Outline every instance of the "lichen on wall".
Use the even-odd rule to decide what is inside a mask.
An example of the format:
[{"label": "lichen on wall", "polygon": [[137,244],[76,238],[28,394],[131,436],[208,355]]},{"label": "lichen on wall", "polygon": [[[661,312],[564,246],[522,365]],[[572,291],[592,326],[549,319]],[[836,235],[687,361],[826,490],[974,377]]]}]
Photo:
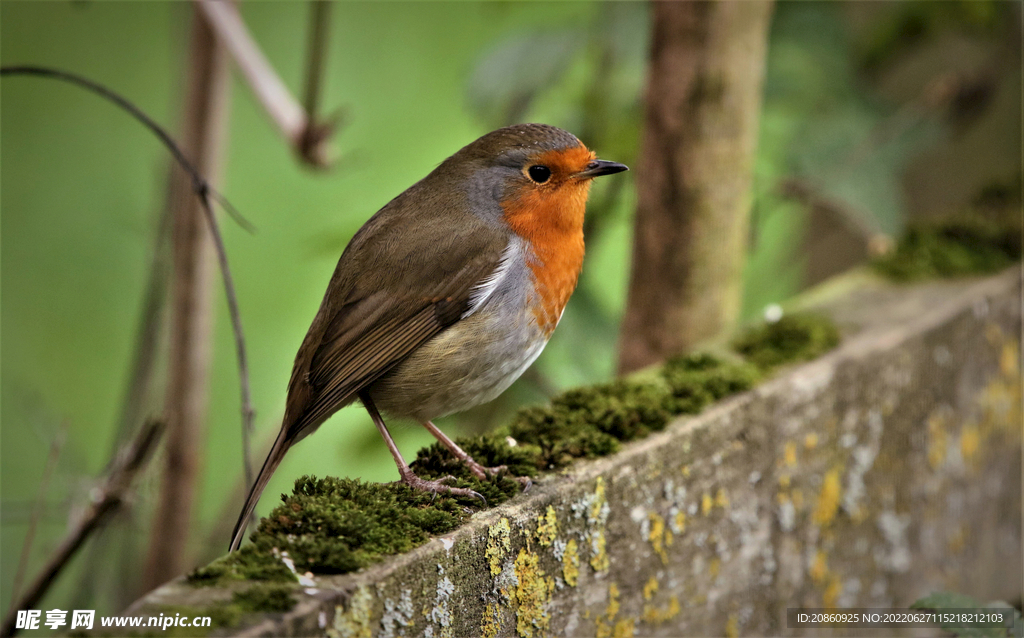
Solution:
[{"label": "lichen on wall", "polygon": [[[786,607],[909,605],[926,588],[965,591],[983,599],[1015,596],[1009,566],[1020,558],[1020,547],[1005,541],[1020,538],[1020,486],[1005,477],[1020,474],[1021,415],[1019,283],[1008,280],[894,292],[898,323],[872,318],[874,328],[832,354],[797,368],[702,415],[678,420],[642,439],[618,439],[621,453],[538,476],[531,491],[496,510],[479,512],[474,503],[389,501],[392,515],[424,523],[437,505],[463,523],[408,555],[350,574],[315,573],[315,588],[301,586],[282,560],[281,547],[267,559],[241,552],[235,562],[217,562],[198,572],[182,591],[201,600],[217,593],[225,609],[235,608],[231,593],[252,588],[242,577],[271,576],[263,581],[280,589],[253,597],[272,602],[282,593],[296,601],[285,622],[279,612],[260,614],[267,635],[323,633],[338,636],[576,636],[762,635],[777,632]],[[645,396],[700,403],[703,391],[683,390],[705,363],[692,359],[673,368],[673,386],[644,383]],[[623,421],[621,408],[577,394],[562,401],[550,416],[581,400],[588,411],[609,407],[603,423],[624,433],[643,430],[645,421]],[[292,499],[274,525],[312,524],[315,506]],[[517,450],[543,455],[535,443],[519,442]],[[286,552],[300,573],[307,569],[290,546]],[[252,615],[241,614],[240,627],[251,627]],[[885,312],[885,303],[873,301],[872,312]],[[619,387],[617,400],[636,396]],[[431,451],[429,463],[444,461]]]}]

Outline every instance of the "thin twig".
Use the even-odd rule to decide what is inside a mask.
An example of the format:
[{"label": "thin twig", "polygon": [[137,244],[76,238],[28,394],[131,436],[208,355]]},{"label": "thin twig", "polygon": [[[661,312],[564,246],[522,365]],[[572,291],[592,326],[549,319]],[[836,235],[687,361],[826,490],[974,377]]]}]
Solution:
[{"label": "thin twig", "polygon": [[310,21],[309,28],[311,33],[307,55],[307,69],[304,98],[305,109],[309,120],[316,121],[319,109],[319,102],[322,92],[323,74],[326,60],[328,27],[330,20],[331,1],[326,0],[310,0]]},{"label": "thin twig", "polygon": [[[328,166],[328,154],[319,142],[306,150],[303,139],[311,128],[316,128],[311,119],[312,115],[307,113],[293,96],[270,64],[249,32],[235,4],[228,2],[197,0],[196,5],[212,29],[224,44],[261,105],[291,146],[295,148],[304,161],[318,167]],[[326,135],[321,135],[321,143],[326,139]]]},{"label": "thin twig", "polygon": [[244,337],[233,279],[228,265],[224,244],[209,201],[205,196],[199,197],[210,228],[212,238],[215,244],[222,275],[234,333],[239,370],[243,428],[243,461],[246,480],[246,485],[252,485],[253,477],[253,467],[251,449],[251,442],[253,431],[254,410],[252,409],[247,360]]},{"label": "thin twig", "polygon": [[32,546],[37,529],[44,507],[45,498],[53,471],[67,437],[69,423],[65,419],[51,442],[47,461],[37,492],[37,496],[31,515],[29,526],[23,546],[12,588],[12,607],[15,603],[23,580]]},{"label": "thin twig", "polygon": [[[23,75],[45,77],[62,80],[85,88],[109,100],[128,112],[137,120],[157,136],[191,178],[196,193],[205,192],[210,193],[215,200],[223,204],[227,204],[222,195],[216,192],[189,160],[174,140],[164,129],[130,101],[104,86],[78,75],[52,68],[27,65],[0,67],[0,76],[13,75]],[[254,226],[240,214],[233,206],[225,205],[225,209],[241,227],[251,233],[255,232]]]},{"label": "thin twig", "polygon": [[208,182],[187,158],[175,141],[163,128],[132,103],[104,86],[77,75],[52,68],[30,66],[0,67],[0,75],[28,75],[60,79],[85,88],[106,98],[127,111],[160,139],[191,178],[194,190],[201,202],[211,229],[222,273],[235,338],[241,388],[242,405],[243,455],[246,467],[247,482],[251,484],[252,469],[250,444],[254,411],[252,406],[244,338],[237,300],[224,245],[210,203],[211,198],[221,203],[242,227],[251,231],[252,227]]},{"label": "thin twig", "polygon": [[169,240],[171,216],[166,206],[158,217],[148,278],[136,329],[132,361],[121,409],[117,432],[111,443],[111,454],[116,451],[142,421],[154,376],[167,296],[169,272]]},{"label": "thin twig", "polygon": [[331,160],[327,155],[326,140],[333,134],[337,117],[324,122],[319,118],[320,98],[322,94],[325,65],[327,54],[330,17],[332,2],[328,0],[310,0],[310,34],[306,68],[305,99],[304,103],[307,116],[307,124],[300,141],[300,153],[302,157],[319,165],[331,164]]},{"label": "thin twig", "polygon": [[0,636],[14,636],[18,610],[30,609],[36,606],[60,572],[87,539],[125,500],[134,479],[149,458],[149,452],[154,449],[163,431],[163,421],[151,420],[142,427],[132,441],[118,453],[101,484],[90,492],[90,499],[83,514],[62,541],[47,563],[17,602],[11,606],[0,630]]}]

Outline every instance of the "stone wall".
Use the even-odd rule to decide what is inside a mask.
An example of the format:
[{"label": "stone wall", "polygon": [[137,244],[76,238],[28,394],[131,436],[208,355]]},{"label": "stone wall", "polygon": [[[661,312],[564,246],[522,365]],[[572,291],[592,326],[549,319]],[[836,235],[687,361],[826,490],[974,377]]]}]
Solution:
[{"label": "stone wall", "polygon": [[[295,586],[297,603],[288,613],[246,615],[236,628],[215,630],[236,635],[427,636],[572,636],[797,635],[814,632],[786,628],[787,607],[902,607],[935,590],[956,591],[983,600],[1019,601],[1022,593],[1021,504],[1021,277],[1017,270],[993,278],[895,287],[862,277],[845,278],[817,302],[845,328],[842,346],[818,360],[787,370],[750,392],[717,404],[697,417],[686,418],[608,458],[577,464],[564,474],[543,479],[526,495],[478,515],[457,531],[371,569]],[[246,583],[226,589],[194,588],[179,579],[134,605],[129,614],[198,607],[229,598]]]}]

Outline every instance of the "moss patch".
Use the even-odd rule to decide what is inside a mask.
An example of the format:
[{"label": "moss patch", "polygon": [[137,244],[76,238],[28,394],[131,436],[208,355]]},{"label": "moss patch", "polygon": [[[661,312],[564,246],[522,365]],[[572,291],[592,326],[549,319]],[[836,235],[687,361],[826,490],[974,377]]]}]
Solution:
[{"label": "moss patch", "polygon": [[486,467],[507,467],[505,471],[482,480],[473,477],[467,466],[458,460],[439,443],[421,449],[411,467],[416,474],[424,478],[437,479],[452,475],[458,480],[449,484],[453,486],[470,488],[485,496],[489,507],[501,504],[521,492],[523,487],[514,479],[520,476],[533,476],[537,475],[536,451],[510,445],[505,436],[498,434],[490,434],[481,436],[457,439],[456,443],[475,460]]},{"label": "moss patch", "polygon": [[1022,254],[1020,227],[1013,228],[973,218],[936,225],[910,227],[892,252],[875,260],[873,264],[874,268],[886,276],[897,281],[911,281],[939,277],[952,277],[996,272],[1019,260]]},{"label": "moss patch", "polygon": [[768,370],[788,363],[813,359],[837,346],[840,340],[838,328],[828,317],[814,313],[796,313],[784,316],[774,323],[766,323],[748,329],[734,341],[734,348],[749,361],[763,370]]},{"label": "moss patch", "polygon": [[291,610],[296,602],[292,595],[294,587],[283,584],[260,583],[241,591],[233,593],[233,602],[246,612],[285,612]]},{"label": "moss patch", "polygon": [[534,406],[520,411],[508,429],[512,437],[539,450],[538,464],[541,469],[558,469],[578,458],[591,458],[609,455],[617,451],[621,443],[638,439],[652,432],[662,430],[674,416],[687,413],[694,415],[714,400],[751,388],[760,376],[758,370],[749,364],[728,362],[709,355],[699,354],[674,358],[666,363],[657,375],[643,379],[621,379],[613,382],[571,390],[554,398],[549,406]]},{"label": "moss patch", "polygon": [[[549,405],[522,409],[509,426],[493,434],[459,439],[458,444],[484,466],[507,466],[507,471],[479,481],[445,449],[436,444],[420,451],[412,467],[423,478],[455,477],[452,486],[467,487],[485,495],[489,506],[497,505],[522,492],[516,476],[535,476],[539,471],[563,468],[578,458],[600,457],[616,452],[621,444],[663,429],[676,414],[696,414],[711,402],[751,388],[769,367],[816,356],[838,343],[838,331],[827,318],[795,314],[770,325],[751,330],[737,341],[736,349],[747,356],[750,362],[728,360],[704,354],[676,357],[648,376],[571,390],[554,398]],[[188,578],[195,586],[215,585],[227,580],[250,580],[294,584],[296,575],[285,563],[285,551],[298,573],[345,573],[376,563],[391,555],[405,552],[459,526],[481,504],[476,500],[419,492],[398,484],[369,484],[357,480],[307,477],[296,480],[294,491],[260,523],[246,547],[193,572]],[[245,590],[251,607],[291,605],[288,585],[267,585],[260,590]],[[607,569],[603,533],[598,529],[591,538],[592,564],[596,570]],[[573,585],[580,559],[576,550],[568,554],[564,578]]]},{"label": "moss patch", "polygon": [[[248,574],[272,575],[271,580],[296,580],[279,557],[286,550],[299,572],[332,573],[350,572],[379,561],[387,556],[407,551],[425,542],[431,537],[453,530],[471,513],[464,501],[442,494],[435,495],[411,489],[403,485],[366,483],[356,480],[304,476],[296,481],[294,491],[262,521],[251,538],[253,543],[205,568],[195,571],[190,577],[191,582],[201,585],[213,584],[224,578],[244,577]],[[275,564],[282,564],[286,577]]]}]

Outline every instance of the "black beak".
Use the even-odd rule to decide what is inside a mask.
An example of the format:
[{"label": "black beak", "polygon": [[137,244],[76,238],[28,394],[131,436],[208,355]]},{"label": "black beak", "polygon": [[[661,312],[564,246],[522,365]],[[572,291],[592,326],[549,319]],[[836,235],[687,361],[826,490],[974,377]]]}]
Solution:
[{"label": "black beak", "polygon": [[613,174],[629,170],[627,166],[623,164],[615,162],[602,160],[593,160],[587,166],[585,170],[579,173],[579,177],[588,178],[592,178],[600,176]]}]

